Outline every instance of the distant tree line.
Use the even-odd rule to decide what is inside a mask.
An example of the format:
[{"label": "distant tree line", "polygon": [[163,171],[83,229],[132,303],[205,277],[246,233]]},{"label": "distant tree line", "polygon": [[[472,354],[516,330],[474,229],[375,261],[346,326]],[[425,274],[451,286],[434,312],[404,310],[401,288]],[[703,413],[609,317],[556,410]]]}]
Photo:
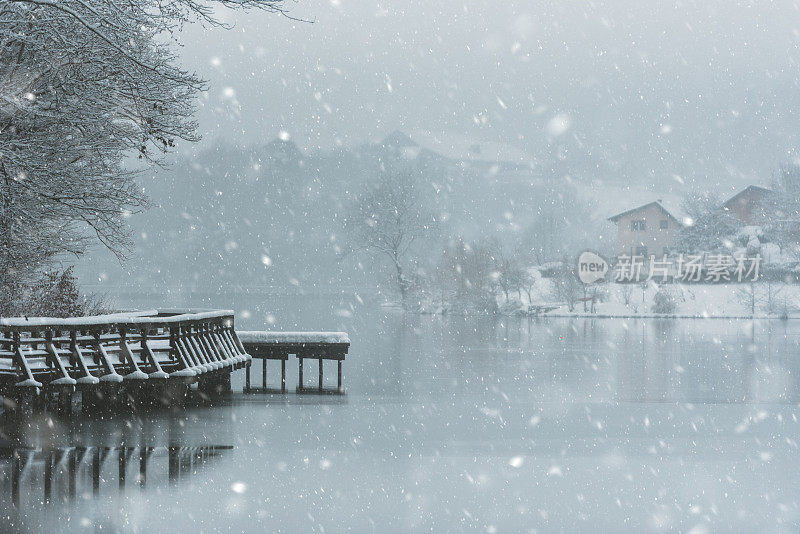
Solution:
[{"label": "distant tree line", "polygon": [[[387,260],[393,267],[392,281],[402,306],[411,309],[432,305],[451,310],[497,311],[499,295],[506,302],[526,299],[529,303],[537,297],[535,289],[542,276],[542,270],[557,279],[553,299],[563,298],[568,293],[582,290],[573,273],[565,273],[563,265],[571,265],[571,260],[563,261],[587,245],[591,235],[585,231],[592,227],[588,202],[583,201],[571,185],[551,182],[536,188],[540,195],[530,207],[529,224],[515,231],[487,231],[478,238],[468,239],[451,231],[443,214],[437,212],[432,191],[424,173],[401,166],[400,170],[383,171],[376,183],[365,185],[363,193],[354,195],[346,211],[345,229],[348,233],[350,252],[367,252]],[[475,218],[483,216],[477,208]]]}]

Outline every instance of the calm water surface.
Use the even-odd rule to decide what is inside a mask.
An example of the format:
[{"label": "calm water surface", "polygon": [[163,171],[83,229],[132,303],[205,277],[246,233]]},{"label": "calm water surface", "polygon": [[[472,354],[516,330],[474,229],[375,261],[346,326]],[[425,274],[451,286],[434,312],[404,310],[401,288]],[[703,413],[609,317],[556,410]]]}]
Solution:
[{"label": "calm water surface", "polygon": [[[183,532],[248,531],[303,532],[550,532],[690,531],[695,532],[780,532],[800,529],[800,424],[797,419],[800,396],[800,322],[754,322],[745,321],[473,318],[406,316],[352,299],[293,298],[280,305],[264,304],[265,299],[239,297],[222,304],[237,309],[237,327],[349,331],[353,344],[344,368],[345,396],[235,394],[218,406],[101,418],[40,416],[32,421],[3,420],[0,465],[1,531]],[[297,384],[295,359],[289,361],[288,385]],[[328,364],[326,384],[335,384],[335,363]],[[306,380],[316,382],[316,365],[306,366]],[[234,377],[234,390],[241,392],[243,372]],[[13,448],[28,462],[11,460]],[[69,484],[69,468],[76,472],[74,488]],[[269,369],[273,381],[278,366]]]}]

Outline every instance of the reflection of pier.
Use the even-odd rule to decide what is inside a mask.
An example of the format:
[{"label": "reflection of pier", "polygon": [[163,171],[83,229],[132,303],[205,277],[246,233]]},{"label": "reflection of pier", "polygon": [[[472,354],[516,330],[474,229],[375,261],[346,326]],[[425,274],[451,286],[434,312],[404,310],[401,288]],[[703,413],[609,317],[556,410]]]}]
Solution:
[{"label": "reflection of pier", "polygon": [[14,507],[24,506],[26,502],[50,502],[67,500],[91,493],[96,499],[101,493],[101,486],[106,486],[105,491],[116,486],[116,491],[122,492],[128,486],[144,487],[148,485],[173,484],[189,476],[212,459],[217,458],[233,446],[210,446],[188,447],[172,446],[150,447],[78,447],[47,449],[15,448],[0,452],[0,483],[4,490],[1,495],[10,496]]}]

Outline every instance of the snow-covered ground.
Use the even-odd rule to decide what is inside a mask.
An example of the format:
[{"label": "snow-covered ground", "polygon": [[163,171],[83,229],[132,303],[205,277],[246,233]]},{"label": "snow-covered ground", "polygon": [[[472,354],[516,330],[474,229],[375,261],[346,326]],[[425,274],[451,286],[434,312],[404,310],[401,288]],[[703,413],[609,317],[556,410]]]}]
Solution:
[{"label": "snow-covered ground", "polygon": [[[763,282],[751,284],[668,284],[665,289],[672,297],[675,304],[674,312],[666,315],[680,317],[722,317],[761,318],[800,317],[800,285]],[[572,309],[564,303],[554,303],[551,279],[543,279],[529,302],[527,295],[514,295],[507,301],[501,296],[498,301],[501,313],[511,315],[533,314],[544,308],[555,306],[555,308],[541,313],[556,316],[580,316],[641,317],[665,315],[654,312],[654,299],[660,287],[653,283],[644,288],[636,284],[605,284],[598,286],[599,299],[595,304],[595,311],[591,311],[591,302],[577,302]]]}]

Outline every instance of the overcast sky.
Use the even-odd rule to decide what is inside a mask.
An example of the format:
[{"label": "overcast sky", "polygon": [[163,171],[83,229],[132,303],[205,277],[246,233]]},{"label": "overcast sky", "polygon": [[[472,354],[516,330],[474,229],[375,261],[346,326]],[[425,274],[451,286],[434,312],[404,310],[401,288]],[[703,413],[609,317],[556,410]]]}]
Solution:
[{"label": "overcast sky", "polygon": [[580,2],[399,1],[395,2],[298,0],[287,4],[293,16],[315,20],[311,25],[264,13],[222,12],[232,30],[188,28],[183,38],[182,60],[210,81],[210,89],[199,115],[205,143],[220,138],[251,143],[270,140],[286,131],[302,148],[353,146],[401,129],[422,142],[461,139],[512,145],[545,166],[548,158],[560,158],[563,172],[594,178],[736,187],[748,182],[767,183],[772,169],[787,158],[799,141],[800,9],[792,2],[735,3],[731,1],[680,3],[657,1]]}]

